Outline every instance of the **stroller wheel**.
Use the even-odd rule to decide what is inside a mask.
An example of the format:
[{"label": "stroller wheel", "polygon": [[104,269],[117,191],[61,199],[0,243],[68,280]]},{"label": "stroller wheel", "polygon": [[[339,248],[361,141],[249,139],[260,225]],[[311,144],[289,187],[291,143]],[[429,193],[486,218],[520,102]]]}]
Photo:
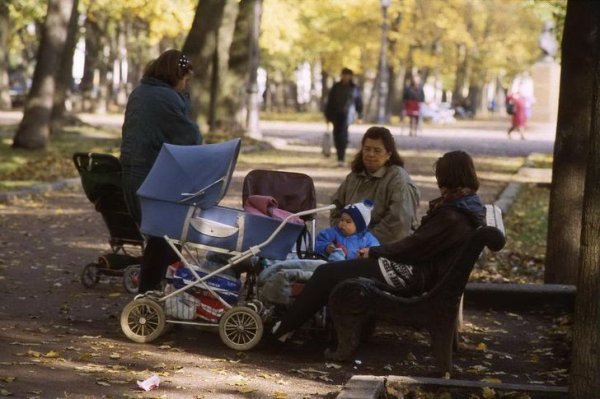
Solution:
[{"label": "stroller wheel", "polygon": [[98,272],[98,264],[94,263],[91,263],[85,266],[80,277],[81,283],[87,288],[91,288],[95,286],[99,282],[100,276]]},{"label": "stroller wheel", "polygon": [[242,351],[249,350],[259,343],[263,334],[263,324],[261,319],[257,312],[247,307],[237,306],[230,309],[220,318],[219,325],[219,334],[223,342],[229,347],[233,349]]},{"label": "stroller wheel", "polygon": [[128,293],[134,294],[138,292],[139,282],[140,269],[140,265],[131,265],[126,267],[123,273],[123,285],[125,289]]},{"label": "stroller wheel", "polygon": [[141,298],[129,302],[122,311],[120,321],[121,327],[125,335],[134,342],[143,343],[148,343],[158,338],[165,331],[165,314],[161,305],[153,300],[146,298]]}]

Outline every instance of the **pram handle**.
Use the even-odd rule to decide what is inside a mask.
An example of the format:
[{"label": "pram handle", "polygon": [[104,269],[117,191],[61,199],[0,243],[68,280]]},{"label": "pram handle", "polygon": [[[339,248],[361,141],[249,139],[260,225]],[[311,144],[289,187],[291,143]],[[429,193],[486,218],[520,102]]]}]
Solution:
[{"label": "pram handle", "polygon": [[271,234],[266,240],[259,244],[248,249],[253,253],[251,254],[257,255],[263,247],[269,244],[285,226],[291,219],[306,215],[319,213],[332,210],[337,208],[336,204],[332,204],[327,206],[299,212],[292,214],[288,215]]},{"label": "pram handle", "polygon": [[178,203],[183,203],[187,202],[192,199],[199,196],[204,195],[207,190],[218,183],[221,183],[225,181],[225,177],[221,177],[221,178],[202,188],[196,192],[194,193],[189,193],[185,192],[180,194],[182,196],[186,196],[186,197],[178,201]]},{"label": "pram handle", "polygon": [[337,208],[337,205],[333,204],[324,207],[316,208],[292,214],[286,217],[283,221],[286,222],[292,218],[297,217],[303,216],[311,214],[315,214],[323,212],[332,210]]}]

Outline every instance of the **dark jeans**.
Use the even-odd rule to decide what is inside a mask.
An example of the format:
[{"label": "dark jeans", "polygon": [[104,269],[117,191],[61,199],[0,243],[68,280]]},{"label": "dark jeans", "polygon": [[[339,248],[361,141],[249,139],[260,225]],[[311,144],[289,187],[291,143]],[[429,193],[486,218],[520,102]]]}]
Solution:
[{"label": "dark jeans", "polygon": [[361,277],[370,278],[385,283],[383,276],[380,271],[377,259],[369,258],[366,259],[357,259],[323,264],[317,268],[298,297],[281,320],[281,324],[277,330],[275,336],[279,337],[286,333],[297,329],[303,325],[309,318],[327,304],[329,296],[333,289],[339,282],[352,278]]},{"label": "dark jeans", "polygon": [[[138,292],[143,293],[153,290],[159,290],[161,285],[161,281],[165,275],[168,265],[179,259],[176,254],[169,245],[164,238],[149,236],[147,240],[142,256],[142,261],[140,270],[139,285]],[[125,200],[130,213],[133,218],[139,226],[141,223],[141,213],[139,200],[136,193],[147,175],[147,171],[132,170],[124,166],[122,174],[122,185]]]},{"label": "dark jeans", "polygon": [[345,113],[336,113],[332,121],[333,127],[333,139],[337,154],[337,160],[343,162],[345,159],[345,154],[348,143],[348,115]]},{"label": "dark jeans", "polygon": [[179,259],[175,252],[172,249],[164,238],[160,237],[154,237],[150,236],[147,241],[144,249],[140,272],[139,286],[138,293],[144,293],[153,290],[160,290],[161,281],[165,275],[168,265]]}]

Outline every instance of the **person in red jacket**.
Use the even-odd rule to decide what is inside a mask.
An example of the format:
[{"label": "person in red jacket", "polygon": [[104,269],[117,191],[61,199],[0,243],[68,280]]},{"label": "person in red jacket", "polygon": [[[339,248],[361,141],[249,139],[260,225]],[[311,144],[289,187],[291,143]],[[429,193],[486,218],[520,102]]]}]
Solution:
[{"label": "person in red jacket", "polygon": [[511,126],[508,130],[507,134],[509,139],[512,139],[511,134],[513,131],[517,130],[521,136],[521,140],[525,139],[524,135],[524,131],[526,123],[527,118],[526,113],[526,107],[525,98],[518,92],[516,92],[507,96],[507,101],[508,107],[512,112]]}]

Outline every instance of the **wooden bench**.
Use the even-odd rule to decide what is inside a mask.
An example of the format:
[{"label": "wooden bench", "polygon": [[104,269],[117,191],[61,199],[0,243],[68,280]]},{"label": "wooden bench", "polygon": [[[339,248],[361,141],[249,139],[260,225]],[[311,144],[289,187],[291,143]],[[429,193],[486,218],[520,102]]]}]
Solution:
[{"label": "wooden bench", "polygon": [[330,295],[329,302],[330,315],[334,325],[337,342],[337,348],[333,351],[326,351],[326,355],[329,359],[341,361],[350,359],[360,343],[360,339],[374,322],[381,320],[400,325],[425,328],[430,334],[432,350],[442,376],[450,372],[452,367],[452,353],[457,341],[457,331],[461,307],[461,299],[470,274],[475,264],[485,247],[496,252],[504,247],[505,237],[501,213],[498,207],[489,205],[486,213],[488,225],[478,228],[462,247],[458,249],[459,253],[448,271],[432,290],[420,296],[407,298],[395,295],[392,288],[381,283],[366,278],[349,279],[338,284]]}]

